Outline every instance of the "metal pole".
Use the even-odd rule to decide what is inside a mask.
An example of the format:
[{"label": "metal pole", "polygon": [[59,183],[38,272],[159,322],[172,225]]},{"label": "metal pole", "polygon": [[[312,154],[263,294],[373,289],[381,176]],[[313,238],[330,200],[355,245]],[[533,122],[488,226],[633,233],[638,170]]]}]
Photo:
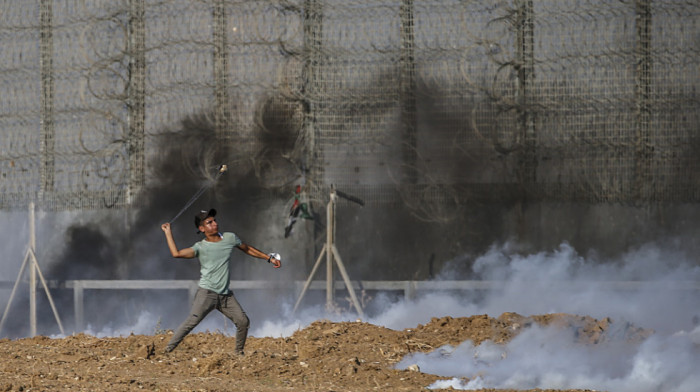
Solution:
[{"label": "metal pole", "polygon": [[55,318],[62,334],[65,335],[65,332],[54,302],[45,279],[38,265],[38,261],[33,251],[31,251],[31,256],[36,269],[36,271],[39,277],[48,299]]},{"label": "metal pole", "polygon": [[652,138],[651,115],[652,86],[653,78],[652,47],[652,11],[651,0],[640,0],[635,2],[636,16],[635,21],[636,26],[635,67],[635,111],[634,172],[634,181],[632,198],[640,202],[651,201],[655,190],[652,180],[654,151]]},{"label": "metal pole", "polygon": [[227,132],[231,128],[236,129],[236,127],[229,127],[230,121],[228,87],[228,77],[227,20],[226,5],[224,0],[216,0],[213,12],[213,38],[214,42],[213,59],[214,84],[216,103],[214,116],[216,139],[219,143],[223,143],[226,147],[233,136]]},{"label": "metal pole", "polygon": [[300,294],[297,300],[293,309],[295,313],[301,301],[309,287],[316,272],[326,251],[326,247],[324,246],[315,263],[309,276],[304,284]]},{"label": "metal pole", "polygon": [[332,186],[331,188],[330,199],[327,206],[327,236],[326,243],[323,247],[303,287],[294,307],[293,312],[297,309],[305,293],[311,284],[313,278],[322,260],[325,252],[326,260],[326,295],[326,309],[328,312],[335,310],[334,295],[335,287],[333,273],[333,267],[334,260],[337,265],[350,295],[352,302],[360,317],[364,317],[363,311],[338,251],[334,244],[335,232],[335,205],[338,195],[345,197],[341,192],[337,192]]},{"label": "metal pole", "polygon": [[145,138],[145,95],[146,73],[146,55],[145,42],[146,38],[145,25],[145,0],[129,0],[129,46],[128,50],[129,58],[128,109],[129,128],[128,133],[129,184],[127,190],[127,203],[131,204],[138,192],[143,187],[145,180],[144,148]]},{"label": "metal pole", "polygon": [[350,280],[338,251],[334,244],[332,247],[332,253],[333,253],[340,272],[344,280],[347,289],[350,295],[353,304],[360,318],[364,318],[364,314],[362,310],[361,306],[356,296],[354,289]]},{"label": "metal pole", "polygon": [[401,121],[404,128],[403,151],[403,162],[407,183],[415,185],[418,180],[417,163],[418,159],[417,140],[416,78],[415,42],[414,23],[414,0],[402,0],[400,7],[400,17],[401,29],[400,33],[401,43],[400,59],[401,65],[400,93]]},{"label": "metal pole", "polygon": [[84,330],[84,312],[83,305],[84,307],[83,294],[83,290],[82,281],[75,281],[73,286],[74,302],[74,309],[75,327],[78,332]]},{"label": "metal pole", "polygon": [[[302,161],[310,179],[308,191],[316,196],[322,191],[318,181],[323,178],[325,168],[323,164],[323,151],[316,146],[317,136],[323,131],[319,127],[317,120],[324,107],[323,98],[326,86],[322,82],[325,75],[323,65],[325,61],[323,34],[323,0],[303,0],[303,48],[304,58],[300,91],[304,108],[303,143]],[[316,247],[312,247],[314,254]]]},{"label": "metal pole", "polygon": [[336,194],[334,190],[331,190],[330,199],[327,208],[327,239],[325,247],[326,253],[326,309],[329,311],[334,308],[333,260],[333,254],[332,250],[334,242],[334,237],[335,219],[334,215]]},{"label": "metal pole", "polygon": [[0,321],[0,332],[4,325],[6,319],[9,312],[10,307],[15,295],[23,273],[30,256],[29,252],[27,252],[23,261],[20,268],[18,275],[12,290],[4,312],[2,318]]},{"label": "metal pole", "polygon": [[[36,272],[37,264],[35,260],[32,260],[35,262],[30,262],[29,271],[30,302],[30,336],[32,337],[36,336],[37,328],[36,289]],[[36,238],[35,239],[34,210],[34,202],[29,202],[29,234],[30,236],[28,253],[35,254]]]},{"label": "metal pole", "polygon": [[41,130],[40,149],[41,153],[40,170],[41,178],[39,200],[44,200],[47,194],[52,194],[52,200],[55,183],[55,143],[54,108],[54,91],[55,85],[53,67],[54,48],[53,43],[53,27],[52,23],[53,13],[53,0],[40,0],[40,51],[41,85],[42,90],[41,101]]}]

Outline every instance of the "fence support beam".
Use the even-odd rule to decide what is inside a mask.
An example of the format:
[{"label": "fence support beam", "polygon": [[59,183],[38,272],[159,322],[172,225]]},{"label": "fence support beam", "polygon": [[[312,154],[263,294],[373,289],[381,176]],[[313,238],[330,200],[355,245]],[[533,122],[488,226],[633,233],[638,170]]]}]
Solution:
[{"label": "fence support beam", "polygon": [[145,79],[146,71],[145,48],[145,17],[144,0],[130,0],[129,41],[129,74],[128,97],[129,130],[128,145],[129,173],[129,181],[127,193],[127,204],[131,204],[133,199],[144,184],[145,178],[145,159],[144,155],[145,127]]},{"label": "fence support beam", "polygon": [[40,53],[42,90],[41,101],[41,131],[40,148],[41,152],[40,173],[41,180],[39,200],[43,200],[46,195],[54,191],[55,155],[55,136],[53,112],[54,96],[53,51],[53,31],[52,27],[53,13],[53,0],[42,0],[40,4]]},{"label": "fence support beam", "polygon": [[75,327],[77,331],[81,331],[85,329],[84,322],[84,299],[83,286],[81,281],[74,281],[73,285],[74,315],[74,319]]},{"label": "fence support beam", "polygon": [[404,133],[402,141],[403,161],[406,183],[413,185],[417,183],[418,179],[417,124],[416,93],[416,73],[414,19],[414,0],[402,0],[400,8],[401,35],[401,52],[400,56],[401,66],[401,84],[400,88],[401,118]]},{"label": "fence support beam", "polygon": [[651,139],[650,112],[651,100],[652,67],[651,44],[651,28],[652,21],[651,0],[636,0],[635,4],[636,18],[635,17],[636,31],[635,62],[635,133],[634,152],[635,162],[633,199],[639,202],[651,201],[653,187],[652,183],[653,147]]},{"label": "fence support beam", "polygon": [[[333,282],[334,290],[345,290],[350,287],[354,290],[377,291],[393,291],[402,292],[405,300],[412,300],[421,292],[504,290],[509,282],[503,281],[463,280],[431,281],[352,281],[348,279]],[[188,290],[191,301],[198,286],[197,280],[73,280],[63,282],[50,282],[53,287],[73,289],[75,317],[75,327],[78,332],[84,330],[84,291],[89,289],[98,290],[116,289],[121,290]],[[594,287],[598,290],[623,291],[691,291],[700,292],[700,281],[653,282],[649,281],[549,281],[548,285],[553,293],[588,290]],[[318,280],[296,281],[235,280],[230,282],[230,289],[235,290],[288,290],[296,294],[307,289],[318,290],[327,290],[327,282]],[[8,288],[11,282],[0,282],[0,288]],[[15,282],[14,293],[18,282]],[[322,253],[318,261],[322,259]]]},{"label": "fence support beam", "polygon": [[214,116],[216,137],[218,141],[226,145],[231,136],[229,127],[230,117],[228,87],[228,59],[227,40],[228,28],[225,0],[217,0],[214,5],[213,16],[213,30],[214,50],[213,67],[215,86],[216,107]]}]

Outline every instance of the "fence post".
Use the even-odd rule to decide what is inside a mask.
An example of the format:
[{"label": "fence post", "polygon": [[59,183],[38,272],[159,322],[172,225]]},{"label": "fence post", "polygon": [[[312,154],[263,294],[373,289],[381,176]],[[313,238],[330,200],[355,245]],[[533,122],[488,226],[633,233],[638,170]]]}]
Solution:
[{"label": "fence post", "polygon": [[82,281],[76,279],[73,283],[74,309],[75,327],[75,331],[84,331],[84,307],[83,288]]},{"label": "fence post", "polygon": [[416,288],[417,286],[415,281],[405,281],[404,284],[404,296],[406,301],[409,301],[414,299],[416,294]]},{"label": "fence post", "polygon": [[227,138],[228,133],[230,116],[229,107],[229,98],[227,90],[228,82],[227,18],[225,4],[225,0],[217,0],[214,5],[213,16],[213,30],[214,50],[213,67],[215,88],[216,106],[214,118],[216,137],[219,142],[224,142]]},{"label": "fence post", "polygon": [[516,65],[518,85],[517,96],[520,134],[519,139],[523,148],[522,152],[519,179],[528,194],[535,189],[537,164],[536,147],[535,115],[533,109],[532,95],[534,75],[534,39],[533,4],[532,0],[517,0],[517,30],[517,54]]},{"label": "fence post", "polygon": [[144,161],[145,108],[145,75],[146,71],[145,50],[145,19],[144,0],[130,0],[129,39],[129,73],[128,96],[129,133],[128,142],[129,176],[129,181],[127,191],[127,204],[131,204],[135,195],[145,182]]},{"label": "fence post", "polygon": [[404,133],[403,146],[403,163],[406,175],[406,183],[411,184],[416,184],[418,180],[417,164],[416,107],[416,89],[414,15],[414,7],[413,0],[403,0],[400,7],[401,39],[401,51],[400,58],[401,74],[400,85],[401,119]]},{"label": "fence post", "polygon": [[651,138],[650,116],[652,71],[651,44],[651,25],[652,21],[651,0],[636,0],[635,5],[636,43],[634,55],[635,63],[635,132],[634,153],[635,157],[633,199],[640,201],[650,201],[654,191],[651,185],[653,157],[653,148]]},{"label": "fence post", "polygon": [[53,61],[53,32],[52,28],[53,10],[52,4],[54,0],[42,0],[40,6],[40,51],[41,73],[42,92],[41,99],[41,131],[40,146],[41,154],[40,173],[41,179],[39,200],[43,200],[44,196],[54,191],[54,181],[55,161],[54,157],[55,143],[54,121],[53,114],[54,88]]},{"label": "fence post", "polygon": [[[322,109],[323,102],[319,98],[324,87],[321,82],[322,66],[324,61],[323,46],[323,6],[321,0],[304,0],[303,36],[304,54],[301,84],[300,88],[303,99],[304,116],[302,130],[303,143],[302,162],[302,169],[312,180],[308,185],[307,191],[312,198],[318,198],[323,190],[316,179],[322,179],[325,168],[322,155],[324,151],[316,146],[317,136],[319,132],[317,118],[318,114]],[[315,254],[317,249],[313,248],[311,253]]]},{"label": "fence post", "polygon": [[516,108],[518,115],[518,132],[517,139],[521,149],[516,170],[517,179],[521,188],[521,195],[518,205],[518,237],[523,238],[530,236],[529,240],[539,244],[539,228],[534,231],[525,223],[534,215],[536,219],[540,214],[540,209],[531,205],[530,200],[537,198],[537,147],[535,121],[535,116],[532,99],[534,74],[534,12],[532,0],[516,0],[516,54],[515,69],[517,73],[517,103]]},{"label": "fence post", "polygon": [[[37,321],[36,290],[37,282],[36,278],[38,266],[35,259],[30,261],[29,267],[30,313],[30,336],[32,337],[36,336],[37,330]],[[34,204],[32,201],[29,208],[29,232],[30,230],[29,250],[33,259],[36,247],[35,224],[35,217]]]}]

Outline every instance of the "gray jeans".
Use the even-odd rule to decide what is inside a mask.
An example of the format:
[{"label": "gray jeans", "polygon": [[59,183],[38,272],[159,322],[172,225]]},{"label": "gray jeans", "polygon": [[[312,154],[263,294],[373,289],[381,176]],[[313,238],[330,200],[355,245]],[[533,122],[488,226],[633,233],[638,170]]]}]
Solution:
[{"label": "gray jeans", "polygon": [[200,287],[196,292],[189,317],[180,325],[166,347],[166,351],[171,351],[179,345],[186,335],[194,329],[212,310],[217,309],[234,323],[236,327],[236,352],[242,354],[248,332],[249,324],[249,319],[244,311],[232,293],[225,295],[218,294],[214,292]]}]

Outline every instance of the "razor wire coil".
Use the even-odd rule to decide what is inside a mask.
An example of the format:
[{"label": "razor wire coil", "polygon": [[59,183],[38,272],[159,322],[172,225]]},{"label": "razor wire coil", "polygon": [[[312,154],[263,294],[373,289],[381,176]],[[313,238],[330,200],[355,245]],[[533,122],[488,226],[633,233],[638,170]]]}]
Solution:
[{"label": "razor wire coil", "polygon": [[[403,203],[427,219],[448,215],[451,208],[480,199],[573,200],[595,202],[695,202],[700,196],[700,160],[695,156],[700,109],[698,68],[700,63],[700,4],[686,1],[507,0],[488,2],[461,0],[269,0],[247,1],[216,0],[22,1],[5,1],[0,10],[0,130],[0,209],[22,208],[30,201],[41,201],[45,209],[125,207],[151,177],[150,159],[159,155],[159,140],[184,117],[202,114],[215,117],[221,143],[230,146],[231,160],[263,177],[270,187],[288,186],[302,170],[313,199],[323,200],[331,183],[373,204]],[[260,159],[271,150],[258,137],[266,132],[293,141],[271,152],[282,158],[271,164]]]}]

